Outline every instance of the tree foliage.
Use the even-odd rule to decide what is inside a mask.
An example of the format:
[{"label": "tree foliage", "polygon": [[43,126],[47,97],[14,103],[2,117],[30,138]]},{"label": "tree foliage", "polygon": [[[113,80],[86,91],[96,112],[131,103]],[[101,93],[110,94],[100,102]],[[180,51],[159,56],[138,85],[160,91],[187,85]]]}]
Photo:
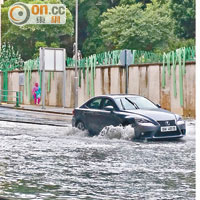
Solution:
[{"label": "tree foliage", "polygon": [[151,3],[153,2],[150,0],[120,0],[120,4],[118,5],[131,5],[139,3],[143,4],[142,5],[143,10],[145,7],[146,9],[146,4]]},{"label": "tree foliage", "polygon": [[102,52],[107,50],[101,37],[101,31],[98,25],[99,25],[101,21],[100,17],[102,13],[107,11],[108,8],[111,8],[119,4],[119,0],[84,0],[80,2],[79,7],[79,46],[84,56],[87,56],[96,53]]},{"label": "tree foliage", "polygon": [[[17,48],[18,50],[22,55],[23,59],[27,60],[28,59],[32,58],[35,53],[37,53],[38,50],[35,45],[37,42],[41,42],[46,43],[47,46],[52,46],[50,45],[54,43],[58,45],[56,46],[60,46],[62,45],[62,41],[60,39],[61,36],[66,35],[72,35],[73,33],[73,25],[72,16],[69,10],[67,8],[66,11],[66,24],[64,25],[32,25],[16,26],[11,23],[8,18],[8,14],[9,6],[13,4],[16,1],[11,0],[7,0],[3,6],[2,11],[2,39],[4,42],[8,42]],[[40,4],[44,2],[39,0],[30,2],[31,1],[23,0],[21,2],[28,3]],[[44,3],[60,3],[62,2],[59,0],[48,0]]]},{"label": "tree foliage", "polygon": [[118,6],[114,8],[110,9],[105,13],[102,16],[103,19],[100,25],[105,43],[106,43],[109,49],[122,49],[126,48],[142,50],[152,50],[159,46],[165,46],[170,35],[171,29],[171,19],[169,15],[168,8],[167,4],[162,5],[155,0],[153,2],[145,5],[147,6],[143,11],[141,3],[137,3],[132,5],[126,5]]},{"label": "tree foliage", "polygon": [[[173,50],[182,46],[194,44],[195,30],[195,0],[78,0],[79,4],[78,43],[81,51],[84,57],[93,54],[115,49],[126,49],[128,48],[142,50],[151,50],[160,52]],[[21,27],[15,26],[8,21],[8,12],[9,6],[16,2],[15,0],[5,0],[2,9],[2,38],[3,42],[10,42],[21,54],[24,60],[38,56],[38,48],[47,46],[56,47],[61,47],[66,48],[67,55],[73,57],[73,44],[75,41],[74,29],[75,17],[75,0],[45,0],[45,3],[65,3],[67,9],[67,21],[65,25],[26,25]],[[44,3],[42,0],[31,1],[27,0],[21,0],[21,2],[30,3]]]},{"label": "tree foliage", "polygon": [[194,39],[195,37],[195,0],[170,0],[170,7],[171,15],[174,20],[174,29],[175,33],[179,38],[183,38],[187,39],[192,38]]}]

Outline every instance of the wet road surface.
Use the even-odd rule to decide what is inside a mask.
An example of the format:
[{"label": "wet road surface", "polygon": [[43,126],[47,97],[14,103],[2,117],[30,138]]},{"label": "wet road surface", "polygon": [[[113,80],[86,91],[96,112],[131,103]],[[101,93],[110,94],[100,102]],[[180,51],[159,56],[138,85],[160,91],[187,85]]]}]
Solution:
[{"label": "wet road surface", "polygon": [[71,124],[71,120],[72,116],[68,115],[61,114],[57,114],[42,112],[20,110],[2,107],[0,107],[0,120],[3,121],[8,121],[22,123],[38,124],[42,125],[61,126],[67,127],[68,126]]},{"label": "wet road surface", "polygon": [[[0,196],[3,196],[15,199],[20,199],[33,200],[38,199],[45,200],[92,199],[104,199],[109,200],[113,199],[124,200],[130,199],[139,200],[169,200],[173,199],[182,200],[191,200],[195,199],[195,121],[187,121],[187,136],[183,139],[179,141],[154,141],[142,142],[130,141],[131,137],[131,130],[123,131],[121,127],[102,135],[94,137],[88,137],[87,133],[79,131],[70,127],[59,127],[44,125],[37,125],[0,121]],[[41,118],[45,121],[44,117]]]}]

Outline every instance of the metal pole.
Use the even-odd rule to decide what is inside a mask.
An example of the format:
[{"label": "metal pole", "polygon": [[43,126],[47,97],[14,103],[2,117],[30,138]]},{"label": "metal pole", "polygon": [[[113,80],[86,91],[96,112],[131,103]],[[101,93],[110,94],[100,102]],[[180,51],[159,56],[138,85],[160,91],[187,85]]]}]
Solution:
[{"label": "metal pole", "polygon": [[16,106],[14,107],[20,107],[19,104],[19,92],[16,92]]},{"label": "metal pole", "polygon": [[78,62],[77,64],[78,60],[78,0],[76,0],[76,18],[75,33],[75,70],[74,85],[74,94],[75,102],[74,106],[75,108],[78,107],[78,75],[77,66]]},{"label": "metal pole", "polygon": [[2,92],[0,89],[0,106],[1,104]]},{"label": "metal pole", "polygon": [[126,83],[125,87],[126,85],[126,90],[125,91],[127,95],[128,93],[128,70],[127,57],[127,50],[125,50],[125,62],[126,76]]},{"label": "metal pole", "polygon": [[67,50],[63,49],[63,58],[64,56],[63,61],[63,107],[66,107],[66,63],[65,65],[66,61],[66,51]]},{"label": "metal pole", "polygon": [[45,109],[45,64],[44,66],[45,58],[45,52],[44,48],[41,49],[42,53],[42,109]]},{"label": "metal pole", "polygon": [[22,104],[23,100],[23,94],[21,90],[20,92],[20,104]]}]

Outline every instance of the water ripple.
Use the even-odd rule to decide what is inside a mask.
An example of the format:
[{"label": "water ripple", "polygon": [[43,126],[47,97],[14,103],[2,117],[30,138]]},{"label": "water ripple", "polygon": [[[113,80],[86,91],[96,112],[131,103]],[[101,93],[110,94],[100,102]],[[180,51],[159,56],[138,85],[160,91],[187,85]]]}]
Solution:
[{"label": "water ripple", "polygon": [[13,198],[31,200],[39,199],[44,200],[89,199],[101,200],[104,199],[109,200],[113,199],[122,200],[132,199],[137,200],[164,200],[169,199],[186,200],[195,199],[195,121],[187,121],[187,128],[188,132],[186,137],[179,141],[136,142],[130,141],[134,135],[134,131],[130,126],[125,129],[121,127],[105,129],[99,136],[93,137],[89,137],[87,132],[82,132],[73,128],[54,127],[25,124],[17,124],[9,122],[0,122],[0,195]]}]

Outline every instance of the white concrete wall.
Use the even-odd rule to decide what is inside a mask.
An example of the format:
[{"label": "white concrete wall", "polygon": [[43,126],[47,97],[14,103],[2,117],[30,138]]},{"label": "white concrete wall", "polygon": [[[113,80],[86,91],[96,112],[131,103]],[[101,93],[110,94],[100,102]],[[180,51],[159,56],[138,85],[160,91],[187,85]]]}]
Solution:
[{"label": "white concrete wall", "polygon": [[[174,96],[173,87],[173,69],[170,77],[166,69],[166,84],[165,88],[162,88],[162,66],[153,64],[151,65],[139,65],[130,66],[129,69],[128,93],[142,95],[156,103],[160,103],[163,108],[170,110],[173,112],[187,116],[195,116],[195,63],[186,63],[186,73],[183,78],[184,98],[184,106],[180,107],[179,76],[179,66],[176,67],[176,77],[177,97]],[[94,79],[94,90],[95,96],[103,94],[116,94],[125,93],[125,68],[118,66],[109,66],[103,67],[96,67],[96,75]],[[51,106],[62,106],[63,73],[59,72],[54,72],[54,78],[51,76],[51,90],[47,92],[48,80],[48,73],[47,71],[45,76],[46,80],[46,93],[45,104]],[[85,71],[85,80],[81,72],[81,86],[78,90],[78,102],[79,106],[92,97],[91,94],[91,76],[90,71]],[[66,107],[74,107],[74,69],[68,68],[66,71]],[[8,83],[9,90],[22,90],[19,86],[19,76],[18,71],[8,72],[9,85]],[[30,92],[35,82],[39,83],[40,78],[37,71],[33,71],[32,74],[30,84]],[[33,99],[29,100],[24,90],[24,104],[33,104]],[[2,80],[3,73],[0,74],[0,83],[1,89],[3,89]]]}]

